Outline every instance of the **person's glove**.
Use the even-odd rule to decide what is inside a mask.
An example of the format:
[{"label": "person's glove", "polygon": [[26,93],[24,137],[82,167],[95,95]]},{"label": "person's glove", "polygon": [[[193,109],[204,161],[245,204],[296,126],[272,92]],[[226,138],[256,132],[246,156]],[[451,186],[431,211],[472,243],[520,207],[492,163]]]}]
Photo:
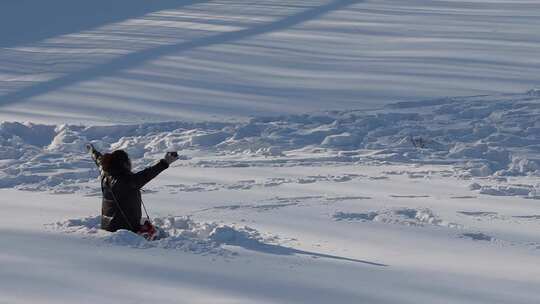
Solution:
[{"label": "person's glove", "polygon": [[179,157],[177,152],[167,152],[164,158],[165,162],[169,165],[170,165],[177,160],[178,160]]},{"label": "person's glove", "polygon": [[86,144],[86,146],[85,146],[87,150],[90,153],[92,153],[97,150],[95,148],[92,144]]}]

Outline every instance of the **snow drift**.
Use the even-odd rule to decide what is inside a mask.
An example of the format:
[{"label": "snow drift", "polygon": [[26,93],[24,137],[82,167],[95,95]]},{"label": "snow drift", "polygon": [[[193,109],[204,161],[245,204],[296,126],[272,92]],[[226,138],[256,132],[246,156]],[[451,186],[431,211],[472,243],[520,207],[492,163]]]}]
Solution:
[{"label": "snow drift", "polygon": [[272,237],[264,237],[254,229],[244,226],[240,227],[214,223],[197,222],[190,218],[185,216],[154,218],[152,222],[164,232],[164,237],[154,241],[147,241],[142,237],[128,230],[121,230],[111,233],[100,229],[101,216],[91,216],[85,218],[69,219],[48,225],[49,228],[66,233],[75,233],[91,239],[98,243],[144,249],[149,248],[157,248],[172,249],[199,254],[213,254],[225,256],[231,256],[235,254],[221,246],[226,245],[232,245],[244,247],[249,246],[265,246],[264,242],[273,241]]}]

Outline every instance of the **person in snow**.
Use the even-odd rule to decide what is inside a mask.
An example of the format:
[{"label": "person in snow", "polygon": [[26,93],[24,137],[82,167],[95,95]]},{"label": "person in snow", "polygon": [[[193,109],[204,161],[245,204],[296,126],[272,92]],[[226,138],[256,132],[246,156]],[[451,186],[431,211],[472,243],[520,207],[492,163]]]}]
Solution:
[{"label": "person in snow", "polygon": [[102,196],[102,210],[101,229],[114,232],[120,229],[125,229],[152,239],[156,236],[157,231],[148,220],[141,224],[142,214],[141,207],[142,203],[141,188],[153,179],[179,158],[177,152],[169,152],[156,164],[136,173],[132,173],[132,167],[130,159],[127,153],[122,150],[117,150],[111,153],[102,154],[95,149],[93,145],[89,144],[87,148],[93,159],[100,170],[101,174],[100,178],[101,182]]}]

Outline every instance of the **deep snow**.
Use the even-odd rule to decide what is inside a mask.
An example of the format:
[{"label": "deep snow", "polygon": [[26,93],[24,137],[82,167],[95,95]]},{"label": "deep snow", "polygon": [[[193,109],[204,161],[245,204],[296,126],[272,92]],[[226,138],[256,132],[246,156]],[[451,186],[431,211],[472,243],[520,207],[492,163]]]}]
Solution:
[{"label": "deep snow", "polygon": [[[506,303],[536,303],[540,269],[534,266],[540,254],[538,176],[538,97],[535,90],[522,94],[510,94],[390,104],[385,109],[369,111],[348,110],[270,117],[254,117],[243,123],[199,123],[173,122],[102,126],[58,125],[6,122],[0,124],[2,207],[7,215],[0,228],[8,237],[0,241],[3,248],[9,248],[0,260],[3,266],[1,301],[31,303],[47,289],[46,302],[75,301],[84,303],[98,301],[126,302],[155,300],[156,292],[163,301],[181,302],[346,303],[365,301],[372,303],[493,303],[494,299]],[[182,158],[144,189],[144,197],[153,219],[169,236],[151,243],[126,230],[111,233],[100,230],[98,171],[84,150],[87,141],[104,151],[123,148],[133,156],[137,169],[154,162],[166,151],[181,150]],[[53,276],[50,285],[35,283],[35,288],[21,288],[30,281]],[[140,284],[152,287],[152,292],[126,290]],[[108,287],[109,280],[123,282],[117,293]],[[76,286],[92,286],[84,292]],[[32,271],[27,270],[26,261],[31,261]]]}]

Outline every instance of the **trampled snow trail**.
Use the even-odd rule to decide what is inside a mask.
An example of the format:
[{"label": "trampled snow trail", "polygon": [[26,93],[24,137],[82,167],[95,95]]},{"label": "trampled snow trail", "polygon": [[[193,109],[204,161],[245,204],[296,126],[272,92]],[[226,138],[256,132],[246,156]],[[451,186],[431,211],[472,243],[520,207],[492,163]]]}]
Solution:
[{"label": "trampled snow trail", "polygon": [[[108,126],[104,127],[68,125],[40,125],[3,122],[0,126],[0,157],[3,161],[0,168],[3,175],[0,187],[33,190],[51,190],[64,193],[83,190],[89,194],[94,192],[86,184],[96,178],[96,170],[84,151],[85,144],[90,141],[102,150],[126,149],[139,165],[149,164],[166,151],[182,150],[188,159],[184,164],[188,166],[222,167],[318,165],[328,163],[374,163],[391,162],[411,164],[445,164],[453,166],[455,175],[463,177],[504,177],[525,175],[538,176],[540,172],[539,99],[538,92],[532,89],[529,93],[461,98],[447,98],[415,103],[398,103],[390,105],[383,111],[363,111],[351,110],[271,117],[255,117],[246,123],[191,123],[177,122]],[[495,195],[512,195],[536,197],[539,190],[534,183],[520,187],[502,186],[498,188],[477,186],[481,193]],[[236,185],[241,188],[249,185]]]}]

